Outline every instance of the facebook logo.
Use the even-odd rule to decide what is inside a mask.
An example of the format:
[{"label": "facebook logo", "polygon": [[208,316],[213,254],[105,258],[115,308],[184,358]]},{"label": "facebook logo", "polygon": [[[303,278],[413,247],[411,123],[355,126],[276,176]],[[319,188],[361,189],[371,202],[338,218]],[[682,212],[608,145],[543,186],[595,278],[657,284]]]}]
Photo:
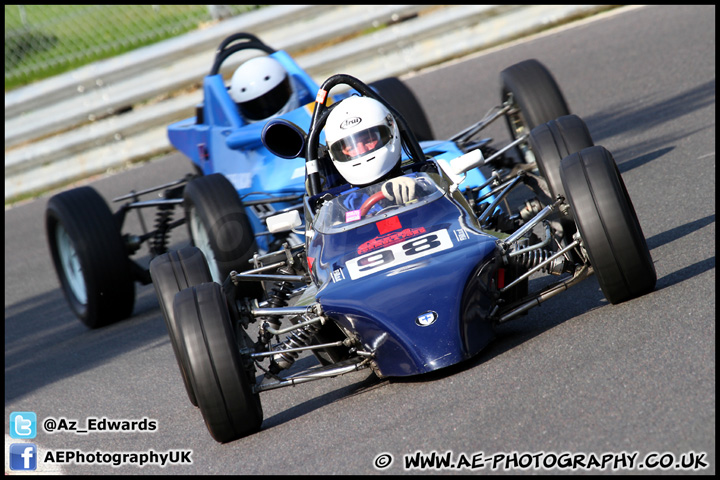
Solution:
[{"label": "facebook logo", "polygon": [[9,452],[10,460],[10,466],[11,470],[36,470],[37,466],[37,447],[35,444],[23,443],[18,444],[11,444]]},{"label": "facebook logo", "polygon": [[31,439],[36,437],[36,430],[37,420],[35,412],[12,412],[10,416],[10,434],[11,438],[22,439]]}]

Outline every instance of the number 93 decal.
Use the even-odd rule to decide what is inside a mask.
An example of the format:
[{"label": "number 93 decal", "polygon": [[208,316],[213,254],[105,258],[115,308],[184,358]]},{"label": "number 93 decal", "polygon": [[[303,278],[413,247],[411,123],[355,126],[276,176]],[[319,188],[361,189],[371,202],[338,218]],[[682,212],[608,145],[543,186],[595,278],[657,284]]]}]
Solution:
[{"label": "number 93 decal", "polygon": [[357,279],[399,265],[418,259],[431,254],[451,248],[453,244],[447,230],[439,230],[425,235],[413,238],[406,242],[398,244],[349,260],[346,265],[350,278]]}]

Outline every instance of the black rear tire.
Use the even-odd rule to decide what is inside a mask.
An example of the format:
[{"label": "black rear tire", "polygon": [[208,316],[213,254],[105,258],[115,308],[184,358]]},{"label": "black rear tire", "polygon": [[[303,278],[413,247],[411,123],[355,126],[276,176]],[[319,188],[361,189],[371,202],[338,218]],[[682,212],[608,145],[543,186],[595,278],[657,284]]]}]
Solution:
[{"label": "black rear tire", "polygon": [[246,347],[243,335],[236,336],[231,323],[230,315],[221,286],[215,283],[208,283],[185,289],[177,294],[174,300],[174,310],[182,339],[179,346],[188,359],[188,374],[202,414],[209,432],[216,441],[224,443],[252,434],[260,429],[263,417],[259,395],[252,390],[255,380],[255,372],[245,367],[239,349]]},{"label": "black rear tire", "polygon": [[178,327],[173,308],[174,297],[177,293],[186,288],[204,283],[212,282],[212,278],[205,258],[200,249],[190,246],[177,251],[171,251],[155,258],[151,261],[149,269],[153,284],[161,307],[172,345],[189,400],[193,405],[197,407],[197,400],[187,374],[187,361],[180,351],[179,346],[181,340]]},{"label": "black rear tire", "polygon": [[[501,72],[501,101],[504,103],[512,97],[513,110],[505,116],[512,140],[530,132],[533,128],[556,118],[570,114],[569,108],[560,88],[551,73],[542,63],[535,59],[529,59],[509,67]],[[521,161],[532,163],[534,159],[527,143],[523,142],[515,150]]]},{"label": "black rear tire", "polygon": [[431,126],[423,109],[417,98],[407,85],[399,79],[395,77],[389,77],[369,84],[376,92],[399,112],[408,124],[418,141],[435,140]]},{"label": "black rear tire", "polygon": [[129,257],[117,223],[105,201],[92,187],[81,187],[52,196],[48,203],[45,215],[46,234],[54,266],[66,298],[73,312],[88,328],[99,328],[129,317],[133,312],[135,297],[135,285]]},{"label": "black rear tire", "polygon": [[653,290],[656,283],[656,271],[634,208],[611,153],[601,146],[594,146],[572,154],[561,161],[561,174],[563,186],[589,259],[605,297],[614,304],[638,297]]}]

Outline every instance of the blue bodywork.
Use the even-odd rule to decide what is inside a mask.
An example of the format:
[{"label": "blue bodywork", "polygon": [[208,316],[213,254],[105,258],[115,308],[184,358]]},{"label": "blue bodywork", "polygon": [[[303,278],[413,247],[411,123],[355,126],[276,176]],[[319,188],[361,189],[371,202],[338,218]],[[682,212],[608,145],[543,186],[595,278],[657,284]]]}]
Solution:
[{"label": "blue bodywork", "polygon": [[[261,134],[267,120],[248,124],[239,113],[220,74],[206,76],[203,83],[204,101],[199,107],[199,115],[168,125],[168,136],[171,144],[189,158],[203,175],[221,173],[234,185],[241,199],[245,202],[283,196],[302,195],[305,191],[305,161],[302,157],[291,159],[276,157],[262,145]],[[312,78],[284,51],[277,51],[269,55],[281,63],[289,74],[301,107],[278,117],[288,120],[307,132],[310,126],[316,94],[319,88]],[[258,234],[267,231],[262,218],[272,214],[267,206],[262,210],[246,207],[249,219],[261,251],[267,251],[269,245],[268,236]],[[445,141],[421,142],[421,147],[440,161],[455,158],[463,154],[453,142]],[[463,186],[476,186],[484,181],[482,174],[476,169],[469,173]],[[299,202],[279,202],[270,204],[274,212],[295,206]],[[332,96],[332,101],[338,101],[351,94],[351,90],[343,94]]]},{"label": "blue bodywork", "polygon": [[[451,193],[451,184],[443,174],[424,175],[438,185],[438,193],[425,202],[376,215],[372,219],[329,227],[317,225],[307,245],[307,255],[314,281],[319,287],[316,296],[325,314],[359,339],[366,350],[373,353],[376,371],[383,376],[404,376],[424,373],[457,363],[478,353],[494,336],[487,316],[492,306],[488,293],[489,276],[492,272],[497,238],[482,231],[472,210],[459,192]],[[329,215],[324,205],[318,213],[318,218]]]},{"label": "blue bodywork", "polygon": [[[287,159],[278,157],[270,153],[261,143],[261,133],[266,121],[247,123],[241,116],[225,85],[222,75],[206,75],[203,84],[204,100],[201,106],[201,118],[193,117],[168,125],[168,136],[171,144],[189,158],[204,175],[220,173],[226,176],[235,187],[243,201],[263,199],[287,195],[302,195],[305,190],[305,166],[303,158]],[[284,51],[277,51],[270,55],[280,62],[289,74],[293,85],[299,97],[299,104],[303,106],[279,117],[288,120],[305,129],[309,128],[312,114],[312,108],[318,86]],[[266,230],[258,212],[248,207],[248,214],[253,230],[257,234]],[[272,204],[275,211],[290,207],[298,203],[281,202]],[[267,251],[268,242],[265,236],[257,236],[258,247]]]}]

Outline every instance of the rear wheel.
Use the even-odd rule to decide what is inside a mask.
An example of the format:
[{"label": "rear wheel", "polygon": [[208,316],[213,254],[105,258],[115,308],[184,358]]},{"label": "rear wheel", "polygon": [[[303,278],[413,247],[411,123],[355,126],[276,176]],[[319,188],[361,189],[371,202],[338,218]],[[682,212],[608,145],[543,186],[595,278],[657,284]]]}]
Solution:
[{"label": "rear wheel", "polygon": [[[244,207],[233,185],[221,174],[212,174],[194,179],[185,187],[184,198],[186,217],[190,235],[194,243],[204,254],[208,263],[213,280],[221,285],[232,270],[242,271],[249,268],[249,261],[257,250],[257,245],[251,225]],[[262,293],[261,286],[248,281],[247,296],[256,297]]]},{"label": "rear wheel", "polygon": [[370,85],[381,97],[387,101],[402,115],[418,141],[434,140],[434,136],[429,122],[422,107],[413,93],[406,84],[396,77],[391,77],[374,82]]},{"label": "rear wheel", "polygon": [[185,289],[177,294],[174,301],[174,310],[181,334],[180,348],[188,360],[188,374],[207,428],[214,439],[222,443],[232,441],[260,430],[263,415],[259,395],[251,390],[256,380],[251,358],[241,356],[240,350],[247,348],[249,339],[243,330],[236,336],[231,323],[230,315],[222,289],[217,283],[208,283]]},{"label": "rear wheel", "polygon": [[197,401],[187,374],[188,367],[186,359],[179,350],[180,336],[173,308],[173,301],[176,294],[185,288],[213,281],[203,253],[197,247],[187,247],[177,251],[172,251],[159,256],[152,260],[149,269],[152,280],[163,314],[173,349],[189,399],[193,405],[197,407]]},{"label": "rear wheel", "polygon": [[653,290],[656,283],[656,271],[635,211],[621,176],[610,152],[600,146],[594,146],[572,154],[561,161],[562,183],[586,251],[605,297],[614,304],[640,296]]},{"label": "rear wheel", "polygon": [[[501,72],[501,99],[503,103],[509,102],[513,108],[506,116],[507,125],[512,138],[516,139],[529,132],[534,128],[556,118],[570,114],[566,101],[557,83],[547,68],[537,60],[530,59],[511,66]],[[527,142],[522,142],[515,150],[520,160],[526,163],[534,163],[534,158]]]},{"label": "rear wheel", "polygon": [[129,257],[120,230],[111,211],[102,197],[92,187],[81,187],[53,196],[48,203],[45,216],[46,234],[54,266],[66,298],[72,310],[81,321],[90,328],[98,328],[126,318],[132,314],[135,298],[135,286]]}]

